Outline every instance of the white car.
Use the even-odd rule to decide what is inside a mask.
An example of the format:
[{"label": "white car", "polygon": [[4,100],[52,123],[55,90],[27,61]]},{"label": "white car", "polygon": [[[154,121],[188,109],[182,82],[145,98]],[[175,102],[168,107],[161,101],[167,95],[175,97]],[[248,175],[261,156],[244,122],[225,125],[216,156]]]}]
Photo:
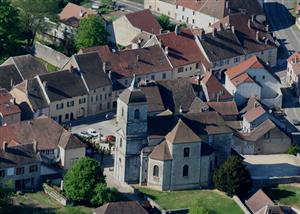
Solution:
[{"label": "white car", "polygon": [[86,131],[89,136],[90,134],[90,137],[99,137],[99,133],[94,129],[91,128],[87,129],[87,131]]}]

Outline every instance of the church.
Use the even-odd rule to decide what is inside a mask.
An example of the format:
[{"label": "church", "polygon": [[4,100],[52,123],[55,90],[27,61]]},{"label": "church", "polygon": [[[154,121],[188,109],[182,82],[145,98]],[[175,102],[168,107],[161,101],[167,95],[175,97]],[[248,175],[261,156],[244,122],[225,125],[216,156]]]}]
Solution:
[{"label": "church", "polygon": [[116,138],[114,166],[114,176],[118,181],[130,184],[138,184],[159,190],[177,190],[209,187],[211,183],[213,170],[227,159],[231,154],[231,149],[233,138],[233,133],[231,129],[227,127],[222,117],[216,112],[189,112],[173,114],[171,111],[166,111],[154,116],[148,115],[148,105],[146,97],[142,90],[134,86],[134,79],[132,85],[122,92],[119,97],[117,103],[117,114],[116,118],[118,127]]}]

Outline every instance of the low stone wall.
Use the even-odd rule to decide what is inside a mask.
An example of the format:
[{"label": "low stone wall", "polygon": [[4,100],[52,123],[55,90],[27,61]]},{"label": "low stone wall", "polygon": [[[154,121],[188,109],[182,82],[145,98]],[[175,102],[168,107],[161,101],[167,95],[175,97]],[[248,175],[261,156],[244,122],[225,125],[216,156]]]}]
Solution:
[{"label": "low stone wall", "polygon": [[254,187],[258,187],[258,188],[266,186],[270,186],[275,185],[282,184],[299,183],[300,181],[300,176],[289,176],[287,177],[272,178],[264,179],[252,179],[253,185]]},{"label": "low stone wall", "polygon": [[59,68],[61,68],[68,62],[70,58],[59,52],[49,47],[38,42],[36,42],[32,51],[33,52],[32,54],[39,58],[40,58],[49,63]]},{"label": "low stone wall", "polygon": [[233,198],[232,198],[235,202],[241,209],[245,214],[251,214],[249,210],[247,208],[242,202],[238,196],[233,196]]},{"label": "low stone wall", "polygon": [[45,183],[43,185],[44,192],[57,201],[64,206],[66,206],[68,203],[68,199],[61,194],[55,189],[49,185]]}]

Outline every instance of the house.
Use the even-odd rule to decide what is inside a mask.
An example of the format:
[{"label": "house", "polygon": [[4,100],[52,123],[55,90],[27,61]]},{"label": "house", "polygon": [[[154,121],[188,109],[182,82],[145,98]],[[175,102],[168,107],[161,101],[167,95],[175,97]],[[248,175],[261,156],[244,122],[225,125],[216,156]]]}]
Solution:
[{"label": "house", "polygon": [[21,119],[21,111],[19,107],[14,103],[14,100],[11,94],[5,89],[0,89],[0,126],[4,125],[8,125],[10,124],[19,122]]},{"label": "house", "polygon": [[195,40],[195,37],[190,29],[181,29],[178,25],[174,32],[165,33],[158,35],[152,37],[143,47],[149,47],[155,45],[159,45],[163,50],[169,61],[171,65],[173,70],[173,74],[172,79],[176,79],[182,77],[187,77],[195,75],[201,75],[205,72],[201,65],[202,54]]},{"label": "house", "polygon": [[148,213],[138,202],[134,201],[124,201],[120,202],[112,202],[102,205],[102,206],[95,209],[94,208],[93,214],[116,214],[120,213],[140,214],[148,214]]},{"label": "house", "polygon": [[298,82],[298,77],[300,73],[300,52],[295,51],[288,59],[287,62],[287,71],[286,82],[290,85],[295,84],[297,85],[299,81]]},{"label": "house", "polygon": [[243,116],[243,120],[241,129],[235,130],[233,148],[238,152],[242,154],[247,154],[251,155],[256,154],[267,154],[286,153],[291,144],[291,139],[264,109],[259,102],[253,102],[253,98],[248,100],[248,105],[244,108],[247,109]]},{"label": "house", "polygon": [[188,25],[193,27],[207,29],[211,25],[225,17],[230,15],[242,13],[250,15],[264,15],[263,11],[261,7],[257,1],[249,0],[199,0],[195,1],[177,0],[176,5],[175,19]]},{"label": "house", "polygon": [[15,190],[25,190],[23,189],[31,190],[38,187],[39,183],[41,166],[41,160],[40,155],[37,150],[37,143],[35,142],[30,144],[22,145],[13,145],[16,143],[13,141],[7,141],[1,142],[0,159],[0,181],[1,179],[0,185],[5,185],[6,182],[12,182],[12,188]]},{"label": "house", "polygon": [[244,14],[233,14],[222,19],[218,22],[211,26],[211,32],[201,30],[195,33],[197,35],[197,42],[203,54],[202,63],[206,70],[210,70],[214,73],[219,74],[218,78],[221,79],[224,71],[228,68],[238,64],[254,56],[260,57],[264,62],[270,66],[275,66],[277,62],[277,43],[276,41],[269,32],[269,27],[262,23],[258,16],[251,16]]},{"label": "house", "polygon": [[176,16],[176,0],[145,0],[144,3],[144,9],[148,9],[159,14],[162,14],[167,16],[175,20]]},{"label": "house", "polygon": [[76,54],[72,56],[70,61],[66,65],[64,68],[72,71],[79,74],[81,80],[84,84],[85,87],[88,92],[87,103],[87,110],[86,115],[94,115],[105,112],[109,112],[113,109],[112,100],[112,83],[109,77],[107,69],[109,65],[102,61],[97,53],[92,51],[88,53]]},{"label": "house", "polygon": [[279,82],[273,74],[269,70],[269,69],[260,59],[254,56],[236,66],[229,68],[225,73],[225,88],[233,95],[236,102],[238,106],[244,103],[249,98],[252,96],[255,97],[268,107],[277,109],[281,108],[282,104],[282,93],[280,88],[281,86]]},{"label": "house", "polygon": [[24,145],[31,144],[35,141],[37,146],[37,151],[39,152],[44,164],[58,164],[64,169],[69,169],[73,164],[77,160],[85,156],[85,145],[78,139],[72,134],[50,118],[38,118],[33,120],[28,121],[24,121],[17,123],[5,126],[0,127],[0,146],[2,146],[6,143],[14,145]]},{"label": "house", "polygon": [[272,213],[280,214],[291,213],[289,212],[284,212],[286,211],[286,207],[284,210],[284,208],[280,206],[275,204],[263,191],[264,190],[259,189],[257,192],[252,195],[249,199],[245,201],[245,203],[248,209],[254,214],[267,214]]},{"label": "house", "polygon": [[150,10],[144,10],[136,12],[127,14],[113,21],[112,25],[108,26],[108,31],[110,35],[108,39],[109,41],[114,43],[125,47],[131,45],[131,41],[136,37],[142,33],[146,34],[149,40],[153,35],[161,34],[161,27],[156,19],[152,14]]},{"label": "house", "polygon": [[41,74],[45,74],[48,73],[48,72],[45,66],[35,58],[33,56],[29,55],[22,55],[20,56],[16,56],[8,58],[4,63],[0,65],[0,87],[3,88],[7,89],[9,92],[13,87],[13,86],[18,84],[25,80],[32,79],[37,75]]},{"label": "house", "polygon": [[17,104],[22,108],[22,111],[27,112],[26,118],[34,118],[43,115],[50,117],[60,123],[67,122],[78,118],[87,116],[87,112],[88,92],[79,72],[74,71],[64,70],[62,71],[55,72],[37,76],[33,80],[21,83],[15,87],[12,91]]},{"label": "house", "polygon": [[128,183],[139,183],[158,190],[173,190],[206,187],[211,184],[211,178],[213,169],[227,159],[231,153],[232,131],[226,126],[224,121],[216,112],[184,113],[169,114],[167,115],[162,114],[148,118],[148,108],[147,99],[142,90],[135,87],[133,81],[132,85],[119,95],[117,109],[117,119],[118,129],[116,139],[116,149],[114,167],[114,176],[118,181]]},{"label": "house", "polygon": [[79,26],[79,24],[80,20],[88,16],[97,14],[97,12],[88,8],[82,7],[84,6],[77,5],[73,3],[69,2],[63,9],[58,16],[59,16],[59,20],[66,25],[75,28]]}]

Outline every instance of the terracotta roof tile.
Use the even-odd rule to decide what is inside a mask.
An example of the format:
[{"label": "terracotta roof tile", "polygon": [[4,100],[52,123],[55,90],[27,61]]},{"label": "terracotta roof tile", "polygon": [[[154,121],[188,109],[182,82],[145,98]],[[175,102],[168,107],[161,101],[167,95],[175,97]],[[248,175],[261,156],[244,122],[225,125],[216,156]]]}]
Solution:
[{"label": "terracotta roof tile", "polygon": [[253,109],[252,109],[243,115],[244,119],[251,123],[252,122],[259,117],[266,113],[266,112],[262,106],[259,106],[257,107]]},{"label": "terracotta roof tile", "polygon": [[239,113],[235,102],[233,101],[229,101],[227,102],[209,102],[207,103],[212,109],[220,114],[220,115],[225,116],[237,116]]},{"label": "terracotta roof tile", "polygon": [[5,89],[0,89],[0,112],[4,117],[10,115],[14,114],[21,113],[21,111],[19,107],[13,103],[13,98],[11,94]]},{"label": "terracotta roof tile", "polygon": [[143,31],[153,34],[160,34],[161,27],[156,19],[152,14],[150,10],[145,10],[137,12],[127,14],[125,15],[132,25],[137,28],[142,30]]},{"label": "terracotta roof tile", "polygon": [[152,152],[149,157],[152,159],[163,161],[172,160],[172,156],[169,149],[168,143],[165,141],[163,141],[163,142],[154,147],[153,151]]},{"label": "terracotta roof tile", "polygon": [[245,202],[247,206],[252,212],[252,213],[256,213],[257,212],[264,207],[268,205],[274,205],[273,201],[260,189],[247,200]]}]

